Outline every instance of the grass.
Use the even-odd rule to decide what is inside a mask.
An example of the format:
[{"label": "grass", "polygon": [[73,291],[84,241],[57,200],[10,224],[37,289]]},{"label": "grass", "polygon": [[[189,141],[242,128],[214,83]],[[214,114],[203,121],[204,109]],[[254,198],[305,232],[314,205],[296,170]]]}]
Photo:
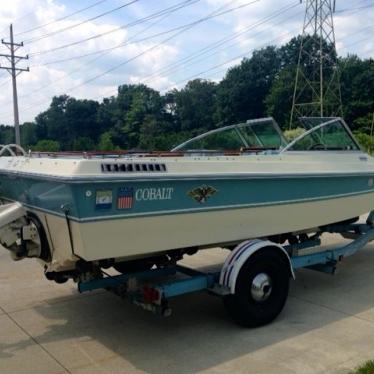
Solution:
[{"label": "grass", "polygon": [[372,360],[365,363],[365,364],[361,366],[351,373],[352,374],[374,374],[374,360]]}]

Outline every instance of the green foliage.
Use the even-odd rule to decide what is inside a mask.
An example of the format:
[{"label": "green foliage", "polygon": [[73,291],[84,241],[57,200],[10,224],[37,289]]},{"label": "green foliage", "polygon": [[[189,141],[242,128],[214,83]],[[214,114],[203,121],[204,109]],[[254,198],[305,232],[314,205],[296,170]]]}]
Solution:
[{"label": "green foliage", "polygon": [[93,140],[91,138],[87,137],[76,137],[78,138],[74,139],[72,146],[72,149],[75,151],[91,151],[95,149],[95,144]]},{"label": "green foliage", "polygon": [[36,144],[36,145],[32,147],[33,150],[43,152],[58,152],[60,149],[60,145],[58,141],[43,139],[45,140],[39,140]]},{"label": "green foliage", "polygon": [[365,364],[361,366],[352,373],[353,374],[374,374],[374,360],[372,360],[365,363]]},{"label": "green foliage", "polygon": [[258,118],[264,115],[265,111],[265,99],[268,94],[274,79],[277,75],[281,66],[278,50],[274,46],[270,46],[254,52],[250,59],[244,58],[240,64],[228,70],[226,75],[219,85],[217,96],[217,120],[226,124],[231,124],[249,119]]},{"label": "green foliage", "polygon": [[294,88],[295,68],[288,67],[282,70],[281,70],[277,77],[274,78],[273,84],[267,95],[265,99],[266,111],[267,115],[274,117],[278,122],[280,126],[284,129],[288,128],[290,118]]},{"label": "green foliage", "polygon": [[27,148],[31,145],[36,143],[37,142],[37,138],[36,129],[34,123],[31,122],[27,122],[20,126],[21,144],[26,148]]},{"label": "green foliage", "polygon": [[217,85],[213,82],[196,78],[195,80],[188,82],[186,86],[178,92],[178,90],[174,90],[170,93],[169,102],[173,102],[175,110],[175,115],[177,119],[177,127],[183,131],[192,131],[196,129],[212,129],[214,126],[214,115],[216,108],[216,99]]},{"label": "green foliage", "polygon": [[100,141],[99,141],[97,149],[101,151],[108,151],[115,150],[116,148],[113,143],[112,140],[112,136],[110,132],[104,132],[100,137]]},{"label": "green foliage", "polygon": [[361,60],[356,56],[349,56],[340,60],[340,63],[342,71],[341,81],[342,85],[342,96],[345,120],[350,125],[353,130],[358,130],[369,134],[373,117],[374,103],[374,60],[372,59]]},{"label": "green foliage", "polygon": [[[243,59],[239,64],[229,69],[224,78],[218,83],[203,79],[196,79],[188,82],[186,86],[163,94],[143,84],[124,84],[119,86],[117,95],[105,99],[100,103],[93,100],[81,100],[65,95],[54,97],[48,109],[38,115],[34,122],[24,123],[21,127],[21,139],[23,147],[44,150],[113,150],[117,149],[150,150],[167,150],[190,138],[211,129],[260,117],[273,116],[284,130],[288,128],[293,94],[296,66],[298,59],[301,36],[292,39],[282,47],[271,46],[255,51],[251,57]],[[348,56],[340,59],[343,104],[345,119],[352,128],[361,133],[360,140],[367,149],[374,150],[373,141],[364,135],[370,133],[373,118],[374,78],[374,59],[363,60],[355,56]],[[14,143],[14,127],[0,125],[0,144]],[[286,133],[290,140],[300,134],[300,128]],[[313,54],[316,45],[311,38],[306,44]],[[305,69],[311,69],[306,60],[302,62]],[[326,66],[325,74],[331,73],[330,67]],[[325,44],[324,49],[330,48]]]},{"label": "green foliage", "polygon": [[14,131],[14,127],[12,126],[10,126],[0,125],[0,144],[7,144],[14,143],[15,139]]},{"label": "green foliage", "polygon": [[297,127],[297,128],[289,130],[284,131],[284,135],[287,141],[290,142],[292,141],[303,134],[306,131],[304,130],[306,129]]},{"label": "green foliage", "polygon": [[374,153],[374,136],[371,136],[363,133],[355,132],[355,136],[358,141],[364,150],[369,153],[372,154]]}]

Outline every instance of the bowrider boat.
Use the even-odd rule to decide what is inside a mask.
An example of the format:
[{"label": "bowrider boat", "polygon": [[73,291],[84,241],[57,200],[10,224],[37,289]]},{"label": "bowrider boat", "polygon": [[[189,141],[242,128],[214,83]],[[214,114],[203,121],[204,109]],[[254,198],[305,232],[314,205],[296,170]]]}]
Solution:
[{"label": "bowrider boat", "polygon": [[130,152],[81,154],[25,152],[15,146],[2,146],[0,153],[0,194],[3,204],[0,208],[0,241],[16,260],[27,257],[38,257],[45,266],[48,277],[60,282],[79,274],[89,267],[115,267],[126,272],[134,265],[137,270],[167,261],[180,259],[184,254],[215,246],[230,247],[249,238],[268,238],[276,242],[290,241],[301,233],[312,232],[315,228],[354,218],[371,210],[374,205],[374,159],[363,152],[345,122],[339,118],[301,118],[304,133],[289,143],[273,119],[266,118],[217,129],[187,141],[169,152],[136,153]]}]

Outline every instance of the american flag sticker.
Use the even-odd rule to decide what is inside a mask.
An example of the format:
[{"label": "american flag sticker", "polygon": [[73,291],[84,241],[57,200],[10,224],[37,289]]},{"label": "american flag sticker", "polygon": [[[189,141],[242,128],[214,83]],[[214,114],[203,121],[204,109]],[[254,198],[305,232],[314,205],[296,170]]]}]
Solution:
[{"label": "american flag sticker", "polygon": [[134,189],[131,187],[122,187],[118,189],[117,200],[117,208],[120,209],[131,209],[132,207],[133,201]]}]

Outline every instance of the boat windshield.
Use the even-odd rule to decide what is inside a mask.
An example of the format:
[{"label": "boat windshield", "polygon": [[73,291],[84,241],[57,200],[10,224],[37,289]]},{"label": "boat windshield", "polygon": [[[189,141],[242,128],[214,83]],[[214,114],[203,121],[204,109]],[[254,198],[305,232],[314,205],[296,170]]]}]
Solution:
[{"label": "boat windshield", "polygon": [[191,151],[222,151],[245,150],[252,151],[273,150],[278,150],[286,146],[287,142],[283,136],[281,130],[273,118],[265,118],[264,119],[250,120],[244,123],[228,126],[213,130],[191,139],[172,149],[173,152],[176,151],[186,152]]},{"label": "boat windshield", "polygon": [[282,152],[289,151],[311,151],[316,150],[320,151],[335,150],[360,150],[359,146],[345,122],[340,118],[300,118],[300,122],[306,129],[306,131],[289,144]]}]

